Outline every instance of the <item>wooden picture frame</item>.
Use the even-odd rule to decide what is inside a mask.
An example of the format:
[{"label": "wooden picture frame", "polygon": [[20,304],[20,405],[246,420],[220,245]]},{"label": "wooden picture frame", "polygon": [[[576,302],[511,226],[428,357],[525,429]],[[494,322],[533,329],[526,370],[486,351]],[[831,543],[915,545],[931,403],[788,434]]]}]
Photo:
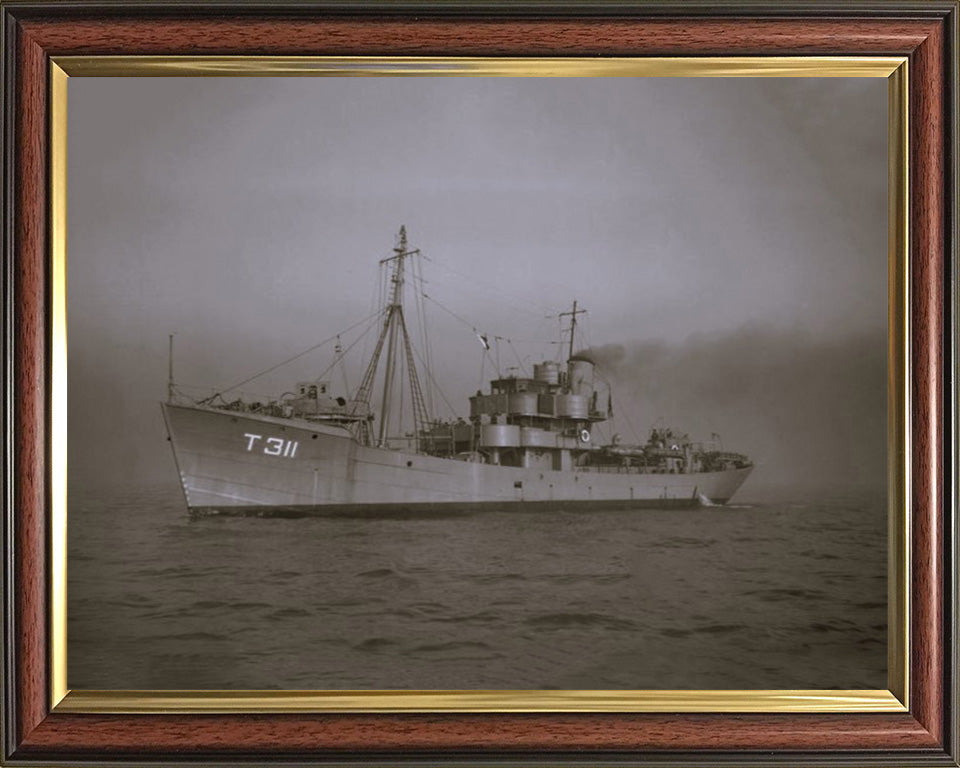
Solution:
[{"label": "wooden picture frame", "polygon": [[[1,2],[3,31],[4,283],[5,505],[3,761],[9,764],[186,762],[433,763],[797,764],[958,765],[956,415],[957,2],[694,3],[488,4],[305,3],[284,5],[237,2],[49,2]],[[670,711],[507,710],[463,711],[312,711],[308,708],[202,706],[192,711],[166,700],[147,708],[65,706],[56,685],[63,654],[52,634],[64,607],[55,564],[63,560],[49,533],[57,524],[53,368],[58,310],[51,298],[52,259],[63,223],[51,220],[58,209],[51,177],[61,159],[50,113],[59,87],[57,57],[140,56],[751,57],[905,56],[908,66],[908,191],[902,205],[909,226],[907,412],[910,528],[906,551],[910,566],[905,599],[909,686],[905,711],[785,712],[752,707]]]}]

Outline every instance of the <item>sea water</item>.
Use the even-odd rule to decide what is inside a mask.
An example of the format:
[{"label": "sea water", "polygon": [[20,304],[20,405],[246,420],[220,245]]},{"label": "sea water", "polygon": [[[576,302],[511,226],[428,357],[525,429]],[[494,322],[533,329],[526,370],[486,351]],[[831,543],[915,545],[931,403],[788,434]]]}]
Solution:
[{"label": "sea water", "polygon": [[780,491],[722,506],[686,510],[486,511],[467,514],[300,518],[190,517],[177,486],[70,492],[68,548],[68,683],[71,688],[389,689],[886,688],[887,607],[886,512],[883,494]]}]

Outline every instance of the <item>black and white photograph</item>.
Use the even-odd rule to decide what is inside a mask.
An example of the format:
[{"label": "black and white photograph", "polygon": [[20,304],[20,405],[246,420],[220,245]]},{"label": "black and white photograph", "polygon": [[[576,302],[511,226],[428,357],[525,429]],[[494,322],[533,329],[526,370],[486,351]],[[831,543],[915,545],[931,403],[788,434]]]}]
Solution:
[{"label": "black and white photograph", "polygon": [[881,77],[418,77],[90,77],[69,81],[67,171],[68,486],[68,685],[74,689],[519,690],[886,689],[888,642],[888,83]]}]

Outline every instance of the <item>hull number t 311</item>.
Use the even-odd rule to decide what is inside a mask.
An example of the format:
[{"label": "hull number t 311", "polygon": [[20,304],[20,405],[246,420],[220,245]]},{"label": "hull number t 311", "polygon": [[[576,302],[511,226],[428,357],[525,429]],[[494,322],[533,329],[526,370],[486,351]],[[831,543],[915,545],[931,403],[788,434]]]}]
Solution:
[{"label": "hull number t 311", "polygon": [[255,447],[262,448],[262,453],[268,455],[288,457],[294,457],[298,447],[298,441],[286,440],[274,437],[265,437],[250,433],[244,433],[244,437],[247,438],[247,451],[252,452]]}]

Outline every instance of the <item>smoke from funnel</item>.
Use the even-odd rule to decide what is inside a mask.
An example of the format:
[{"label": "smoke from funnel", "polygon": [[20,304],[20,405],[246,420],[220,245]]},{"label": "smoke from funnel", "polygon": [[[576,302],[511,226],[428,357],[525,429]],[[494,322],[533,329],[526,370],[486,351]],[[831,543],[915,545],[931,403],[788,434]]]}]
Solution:
[{"label": "smoke from funnel", "polygon": [[639,341],[596,347],[587,351],[613,386],[620,403],[617,418],[633,415],[632,434],[659,425],[668,426],[697,440],[719,433],[726,449],[747,453],[757,465],[753,483],[764,485],[789,485],[873,488],[882,492],[886,481],[886,336],[880,331],[826,341],[792,330],[747,326],[728,334],[695,334],[679,344]]}]

